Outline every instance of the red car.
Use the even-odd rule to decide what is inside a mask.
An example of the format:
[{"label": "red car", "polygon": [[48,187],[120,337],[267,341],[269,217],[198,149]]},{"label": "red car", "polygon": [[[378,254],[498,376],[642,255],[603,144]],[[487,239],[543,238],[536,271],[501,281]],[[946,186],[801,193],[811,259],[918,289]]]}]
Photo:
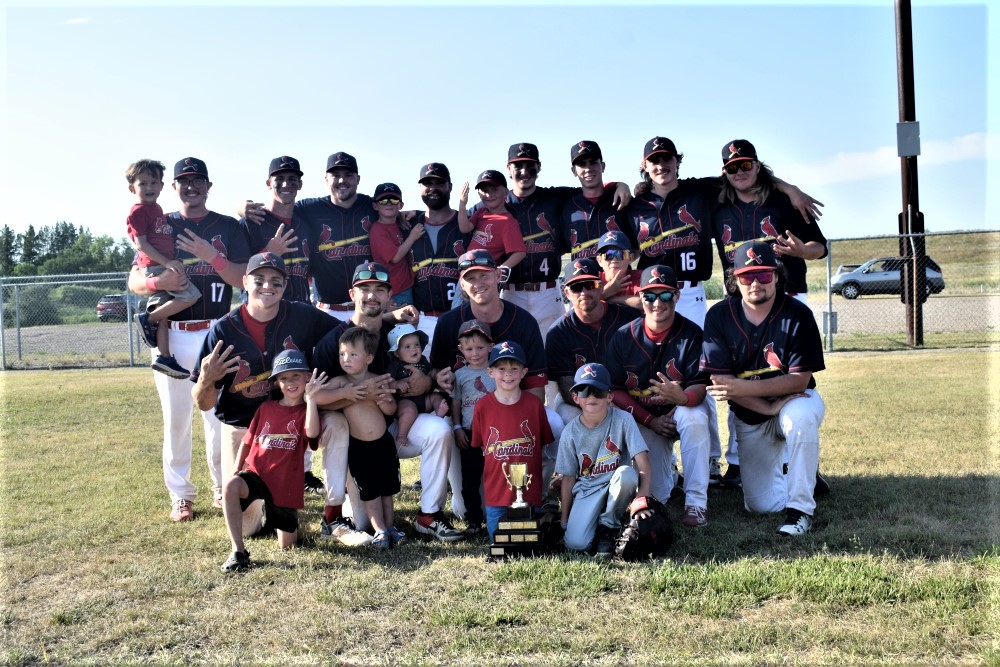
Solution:
[{"label": "red car", "polygon": [[131,303],[131,312],[134,317],[134,313],[141,312],[145,307],[145,299],[141,299],[135,295],[131,294],[116,294],[112,295],[105,295],[101,297],[96,305],[96,311],[98,318],[101,322],[116,321],[127,321],[129,313],[128,308]]}]

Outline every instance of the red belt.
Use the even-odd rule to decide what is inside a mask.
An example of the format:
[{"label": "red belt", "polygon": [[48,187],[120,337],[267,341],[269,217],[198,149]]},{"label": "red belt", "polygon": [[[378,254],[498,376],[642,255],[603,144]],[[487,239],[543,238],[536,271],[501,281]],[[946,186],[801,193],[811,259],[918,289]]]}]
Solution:
[{"label": "red belt", "polygon": [[422,314],[428,316],[435,317],[439,317],[449,311],[423,311]]},{"label": "red belt", "polygon": [[203,331],[209,329],[212,324],[213,320],[193,320],[191,321],[169,321],[169,328],[173,330],[186,331],[192,332],[195,331]]},{"label": "red belt", "polygon": [[320,308],[329,310],[342,312],[351,311],[355,309],[353,303],[347,305],[341,304],[328,304],[320,302],[316,305]]},{"label": "red belt", "polygon": [[554,288],[556,285],[556,281],[553,280],[545,282],[514,284],[508,284],[504,286],[514,291],[539,291],[548,288]]}]

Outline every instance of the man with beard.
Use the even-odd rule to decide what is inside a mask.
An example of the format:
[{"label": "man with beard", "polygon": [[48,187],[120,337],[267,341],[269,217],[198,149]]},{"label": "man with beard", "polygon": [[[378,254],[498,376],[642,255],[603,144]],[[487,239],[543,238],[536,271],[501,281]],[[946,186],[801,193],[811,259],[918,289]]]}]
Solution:
[{"label": "man with beard", "polygon": [[[348,430],[346,420],[338,410],[354,400],[348,390],[331,401],[325,389],[317,399],[324,417],[324,433],[333,432],[326,445],[321,441],[327,492],[321,538],[339,541],[347,546],[360,546],[371,542],[370,523],[353,480],[348,479]],[[378,349],[368,370],[379,375],[373,382],[372,392],[384,392],[391,377],[385,372],[388,358],[388,334],[396,323],[382,315],[392,298],[388,268],[374,261],[357,266],[349,293],[356,307],[349,320],[336,327],[317,344],[314,357],[315,367],[333,377],[345,374],[339,363],[339,340],[344,331],[353,326],[360,326],[379,336]],[[451,526],[442,512],[447,492],[447,476],[454,436],[447,421],[433,414],[420,414],[411,428],[406,447],[396,447],[400,459],[421,456],[420,474],[422,482],[420,511],[414,524],[419,532],[429,534],[442,541],[461,540],[462,534]],[[430,391],[432,378],[422,374],[409,378],[411,388],[417,392]],[[354,521],[344,516],[345,490],[350,497]],[[415,316],[413,305],[393,312],[397,318]],[[332,427],[328,419],[337,419],[340,423]]]},{"label": "man with beard", "polygon": [[599,265],[593,258],[580,258],[569,263],[564,274],[563,291],[571,305],[571,310],[564,314],[545,334],[545,347],[550,377],[558,384],[559,393],[554,409],[566,424],[582,413],[571,394],[577,370],[585,364],[605,361],[608,342],[618,329],[642,315],[640,311],[622,304],[608,302],[602,299],[603,282]]},{"label": "man with beard", "polygon": [[[138,266],[133,266],[129,276],[129,289],[146,297],[158,290],[175,291],[182,289],[189,280],[201,291],[202,299],[169,319],[169,343],[173,356],[183,367],[195,369],[201,346],[214,320],[226,314],[230,308],[233,287],[242,287],[243,275],[250,254],[245,231],[234,218],[210,211],[207,207],[207,196],[212,186],[205,162],[190,156],[175,163],[173,186],[180,199],[180,210],[166,216],[177,240],[177,258],[185,264],[184,276],[168,270],[155,277],[146,278]],[[193,519],[196,489],[191,480],[193,400],[189,381],[154,372],[154,381],[160,401],[164,422],[163,458],[164,478],[172,503],[171,520],[186,521]],[[213,413],[203,412],[206,448],[216,507],[221,508],[222,486],[220,423]]]},{"label": "man with beard", "polygon": [[708,392],[718,400],[727,400],[734,416],[736,438],[739,446],[744,504],[748,511],[762,513],[785,511],[785,519],[776,532],[789,536],[802,536],[812,528],[816,493],[830,490],[826,481],[819,473],[819,429],[825,413],[825,404],[816,389],[814,373],[824,370],[822,341],[811,310],[782,290],[783,269],[769,241],[748,241],[735,250],[732,269],[727,272],[728,285],[737,295],[713,305],[706,317],[704,343],[700,369],[712,375]]},{"label": "man with beard", "polygon": [[[320,307],[339,319],[347,321],[355,310],[348,293],[355,268],[372,256],[369,238],[370,228],[377,216],[370,196],[358,193],[360,178],[357,161],[353,156],[344,152],[337,152],[328,157],[325,179],[330,192],[330,197],[304,199],[295,203],[294,209],[306,222],[310,231],[310,266]],[[249,222],[259,224],[262,220],[262,205],[247,202],[244,212]]]},{"label": "man with beard", "polygon": [[426,207],[425,211],[416,213],[410,221],[410,225],[423,224],[425,233],[411,247],[415,282],[413,288],[414,304],[420,313],[418,328],[426,333],[432,343],[438,317],[448,311],[459,297],[459,283],[458,259],[466,250],[471,236],[460,232],[457,211],[449,206],[452,185],[448,168],[443,164],[434,162],[422,166],[418,180],[421,198]]},{"label": "man with beard", "polygon": [[[212,411],[221,422],[222,470],[225,479],[235,474],[237,451],[258,407],[268,399],[272,386],[269,379],[273,359],[284,350],[300,350],[308,363],[314,346],[338,323],[308,304],[283,300],[287,277],[285,262],[276,253],[266,252],[250,257],[243,281],[247,302],[216,321],[202,344],[196,368],[191,378],[196,381],[191,393],[196,405],[205,412]],[[251,534],[260,528],[260,503],[244,511],[244,535]]]}]

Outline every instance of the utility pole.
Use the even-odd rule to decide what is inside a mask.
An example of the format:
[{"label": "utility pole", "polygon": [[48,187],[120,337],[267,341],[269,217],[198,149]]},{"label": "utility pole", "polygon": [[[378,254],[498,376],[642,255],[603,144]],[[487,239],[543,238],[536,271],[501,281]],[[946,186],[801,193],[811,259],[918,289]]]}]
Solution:
[{"label": "utility pole", "polygon": [[897,146],[901,164],[902,208],[898,221],[899,237],[899,255],[904,259],[903,266],[901,298],[906,307],[908,345],[913,346],[923,346],[923,317],[922,306],[927,294],[924,226],[923,215],[919,209],[917,156],[920,152],[919,125],[916,121],[913,66],[913,50],[910,0],[895,0],[895,10],[899,120],[897,127]]}]

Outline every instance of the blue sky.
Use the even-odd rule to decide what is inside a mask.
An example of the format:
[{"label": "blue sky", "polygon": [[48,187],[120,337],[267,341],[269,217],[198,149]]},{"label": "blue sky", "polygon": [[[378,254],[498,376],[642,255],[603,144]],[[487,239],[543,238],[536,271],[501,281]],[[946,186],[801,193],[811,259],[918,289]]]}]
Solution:
[{"label": "blue sky", "polygon": [[[445,161],[457,185],[486,168],[503,168],[510,143],[532,141],[542,150],[542,185],[573,185],[568,148],[581,139],[597,140],[604,151],[608,178],[636,182],[643,144],[656,134],[671,137],[685,155],[681,176],[718,175],[722,145],[735,138],[750,138],[764,162],[826,204],[822,226],[828,238],[895,233],[901,204],[899,160],[895,148],[898,113],[893,2],[889,0],[814,4],[788,2],[695,4],[649,2],[620,7],[588,3],[416,4],[302,2],[293,8],[257,2],[99,4],[68,1],[61,3],[7,4],[2,16],[5,33],[3,111],[4,223],[18,230],[66,221],[121,238],[131,198],[122,173],[127,163],[146,156],[171,164],[189,154],[206,160],[214,183],[209,206],[230,214],[238,200],[263,197],[268,161],[286,153],[300,159],[305,173],[302,196],[327,195],[322,179],[327,155],[343,149],[359,158],[363,193],[388,180],[400,184],[409,207],[420,208],[415,185],[421,163]],[[997,60],[997,17],[984,3],[913,2],[917,118],[921,125],[920,200],[928,230],[999,228],[985,213],[995,208],[997,140],[996,91],[987,87],[987,63]],[[166,211],[175,210],[177,199],[168,188],[159,200]]]}]

